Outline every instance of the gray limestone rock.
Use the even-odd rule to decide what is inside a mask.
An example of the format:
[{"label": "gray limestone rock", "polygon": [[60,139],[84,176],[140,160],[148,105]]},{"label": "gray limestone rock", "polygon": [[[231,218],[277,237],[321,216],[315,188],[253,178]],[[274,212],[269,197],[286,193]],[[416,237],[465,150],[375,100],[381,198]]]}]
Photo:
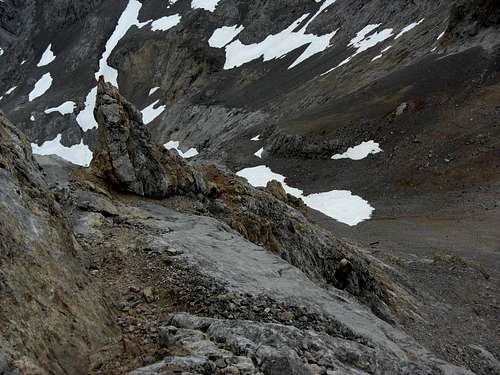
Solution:
[{"label": "gray limestone rock", "polygon": [[110,181],[116,188],[143,196],[155,198],[162,198],[167,197],[171,183],[164,171],[154,152],[149,132],[143,124],[140,112],[130,103],[119,94],[118,90],[101,78],[98,85],[95,113],[96,119],[99,125],[98,130],[98,142],[91,166],[93,172],[97,175]]}]

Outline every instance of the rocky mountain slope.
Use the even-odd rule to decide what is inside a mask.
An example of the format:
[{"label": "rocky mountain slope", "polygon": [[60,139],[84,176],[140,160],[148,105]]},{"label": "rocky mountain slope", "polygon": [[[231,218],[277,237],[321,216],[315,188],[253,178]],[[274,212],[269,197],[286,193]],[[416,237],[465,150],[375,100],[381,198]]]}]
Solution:
[{"label": "rocky mountain slope", "polygon": [[[142,127],[144,133],[130,132],[124,138],[108,143],[100,142],[95,154],[107,155],[112,165],[122,165],[127,157],[142,155],[149,165],[162,165],[153,177],[159,178],[163,174],[188,175],[199,169],[199,177],[207,188],[192,190],[171,189],[169,193],[171,199],[151,201],[143,189],[130,196],[130,176],[140,177],[144,167],[133,162],[126,175],[121,167],[113,169],[116,178],[111,178],[104,163],[95,162],[90,169],[80,169],[56,157],[40,158],[46,175],[44,180],[25,139],[6,119],[2,118],[2,170],[7,178],[2,181],[2,193],[11,197],[2,207],[2,215],[13,217],[10,221],[2,220],[4,237],[2,253],[7,264],[1,265],[7,280],[2,293],[11,292],[13,301],[8,306],[10,326],[4,338],[3,349],[12,360],[5,357],[3,373],[123,373],[145,363],[131,374],[153,374],[184,370],[191,373],[306,374],[333,372],[350,373],[471,373],[438,359],[388,322],[394,313],[389,306],[393,304],[402,310],[412,308],[403,298],[405,291],[382,275],[379,264],[366,262],[366,255],[335,240],[305,219],[301,213],[274,196],[272,186],[259,190],[228,174],[214,174],[214,166],[190,165],[164,149],[171,159],[156,159],[154,153],[138,152],[155,146],[143,141],[149,137],[134,107],[119,95],[111,85],[100,81],[97,93],[96,117],[101,138],[112,128],[123,135],[130,123]],[[225,218],[224,211],[244,218],[254,211],[264,209],[275,217],[274,242],[269,244],[269,235],[261,230],[253,232],[253,242],[263,242],[265,247],[253,244],[217,217]],[[57,242],[40,237],[52,235],[54,228],[67,246],[56,248]],[[165,322],[157,323],[165,313],[185,310],[190,313],[172,314]],[[39,205],[30,187],[43,197],[44,207]],[[42,272],[21,268],[32,261]],[[182,179],[171,179],[171,186],[187,186]],[[292,234],[295,246],[288,244],[284,233]],[[29,338],[33,345],[19,345],[17,340]],[[17,240],[22,233],[25,242],[31,237],[37,246]],[[23,317],[28,306],[34,314],[27,320]],[[309,261],[303,261],[306,249],[311,253]],[[48,193],[47,182],[56,194]],[[34,306],[45,307],[39,311],[32,311]],[[76,289],[66,296],[65,289]],[[194,178],[192,186],[201,186]]]},{"label": "rocky mountain slope", "polygon": [[[211,373],[221,356],[240,371],[274,373],[267,355],[277,355],[300,373],[334,371],[358,373],[438,373],[449,366],[442,359],[480,374],[497,373],[499,355],[500,225],[500,82],[500,6],[497,0],[298,0],[290,1],[206,0],[36,1],[0,0],[0,102],[2,129],[1,179],[2,295],[16,302],[4,305],[3,317],[15,316],[10,325],[2,325],[1,366],[45,368],[51,373],[122,373],[157,362],[159,367],[140,370],[149,373],[190,363],[184,370]],[[282,345],[260,354],[246,349],[268,345],[278,335]],[[45,322],[51,322],[67,335],[60,335]],[[327,337],[310,338],[310,329]],[[299,349],[297,342],[315,341]],[[308,368],[295,365],[298,357]],[[31,152],[43,168],[43,177]],[[225,339],[232,347],[217,345]]]}]

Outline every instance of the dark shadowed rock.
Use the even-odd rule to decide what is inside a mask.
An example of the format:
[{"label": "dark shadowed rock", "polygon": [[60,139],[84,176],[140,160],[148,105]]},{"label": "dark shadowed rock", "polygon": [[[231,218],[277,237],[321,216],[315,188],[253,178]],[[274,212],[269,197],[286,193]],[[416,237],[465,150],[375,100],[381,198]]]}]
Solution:
[{"label": "dark shadowed rock", "polygon": [[167,196],[170,183],[159,161],[155,158],[150,135],[143,123],[141,114],[135,107],[121,96],[116,88],[106,82],[100,77],[94,114],[99,125],[97,147],[91,165],[93,172],[97,175],[108,180],[119,189],[143,196],[155,198],[163,198]]}]

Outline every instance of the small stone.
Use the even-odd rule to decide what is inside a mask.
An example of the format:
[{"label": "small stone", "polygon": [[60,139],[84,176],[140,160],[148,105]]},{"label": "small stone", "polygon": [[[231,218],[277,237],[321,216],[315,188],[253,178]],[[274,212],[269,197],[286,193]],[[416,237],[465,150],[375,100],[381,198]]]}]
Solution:
[{"label": "small stone", "polygon": [[152,287],[148,287],[144,289],[142,293],[143,295],[144,300],[148,303],[150,303],[154,302],[156,298],[155,297],[154,292]]},{"label": "small stone", "polygon": [[347,259],[343,258],[339,263],[340,267],[344,268],[345,267],[348,265],[349,261]]},{"label": "small stone", "polygon": [[227,365],[225,361],[223,360],[225,359],[220,358],[216,360],[215,363],[217,367],[222,369],[223,368],[227,367]]},{"label": "small stone", "polygon": [[176,256],[180,255],[184,253],[183,251],[171,248],[169,248],[165,250],[165,254],[167,254],[169,256]]},{"label": "small stone", "polygon": [[397,107],[396,112],[396,116],[400,116],[401,115],[407,110],[408,106],[409,105],[405,102],[403,102]]},{"label": "small stone", "polygon": [[280,313],[279,318],[280,320],[285,321],[292,321],[296,318],[295,317],[293,313],[289,311],[285,311],[285,312]]},{"label": "small stone", "polygon": [[129,289],[130,292],[134,293],[138,293],[140,292],[140,288],[139,288],[135,286],[130,286]]},{"label": "small stone", "polygon": [[308,364],[307,367],[309,369],[309,373],[312,375],[321,375],[322,371],[322,368],[319,366],[315,364]]}]

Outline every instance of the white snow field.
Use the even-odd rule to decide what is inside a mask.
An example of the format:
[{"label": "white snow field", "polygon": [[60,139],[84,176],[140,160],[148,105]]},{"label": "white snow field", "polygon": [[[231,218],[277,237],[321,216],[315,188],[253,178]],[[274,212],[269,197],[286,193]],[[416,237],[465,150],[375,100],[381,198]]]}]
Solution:
[{"label": "white snow field", "polygon": [[58,134],[54,140],[44,142],[41,146],[33,143],[31,144],[32,150],[34,154],[43,155],[57,155],[64,159],[73,163],[81,166],[88,167],[92,159],[92,153],[88,147],[89,146],[84,145],[82,140],[80,144],[74,145],[70,147],[66,147],[61,144],[61,134]]},{"label": "white snow field", "polygon": [[163,145],[168,150],[176,150],[181,157],[186,158],[186,159],[191,158],[199,154],[199,153],[196,148],[191,148],[185,152],[183,152],[180,148],[180,142],[178,141],[170,141]]},{"label": "white snow field", "polygon": [[266,186],[269,181],[276,180],[281,183],[286,192],[294,196],[303,200],[306,205],[338,221],[346,224],[352,226],[356,225],[365,220],[369,220],[374,209],[368,202],[346,190],[336,190],[308,195],[304,195],[302,190],[288,186],[285,182],[285,177],[279,174],[275,173],[265,165],[250,168],[246,168],[237,172],[237,175],[245,178],[253,186],[257,187],[262,186]]},{"label": "white snow field", "polygon": [[378,153],[384,151],[380,148],[379,143],[377,143],[372,140],[364,142],[356,146],[348,148],[348,150],[342,154],[337,154],[332,156],[331,159],[337,160],[340,159],[344,159],[361,160],[365,158],[369,155]]},{"label": "white snow field", "polygon": [[52,84],[53,80],[50,73],[45,73],[35,84],[33,89],[29,94],[29,100],[30,102],[46,93],[50,88]]}]

